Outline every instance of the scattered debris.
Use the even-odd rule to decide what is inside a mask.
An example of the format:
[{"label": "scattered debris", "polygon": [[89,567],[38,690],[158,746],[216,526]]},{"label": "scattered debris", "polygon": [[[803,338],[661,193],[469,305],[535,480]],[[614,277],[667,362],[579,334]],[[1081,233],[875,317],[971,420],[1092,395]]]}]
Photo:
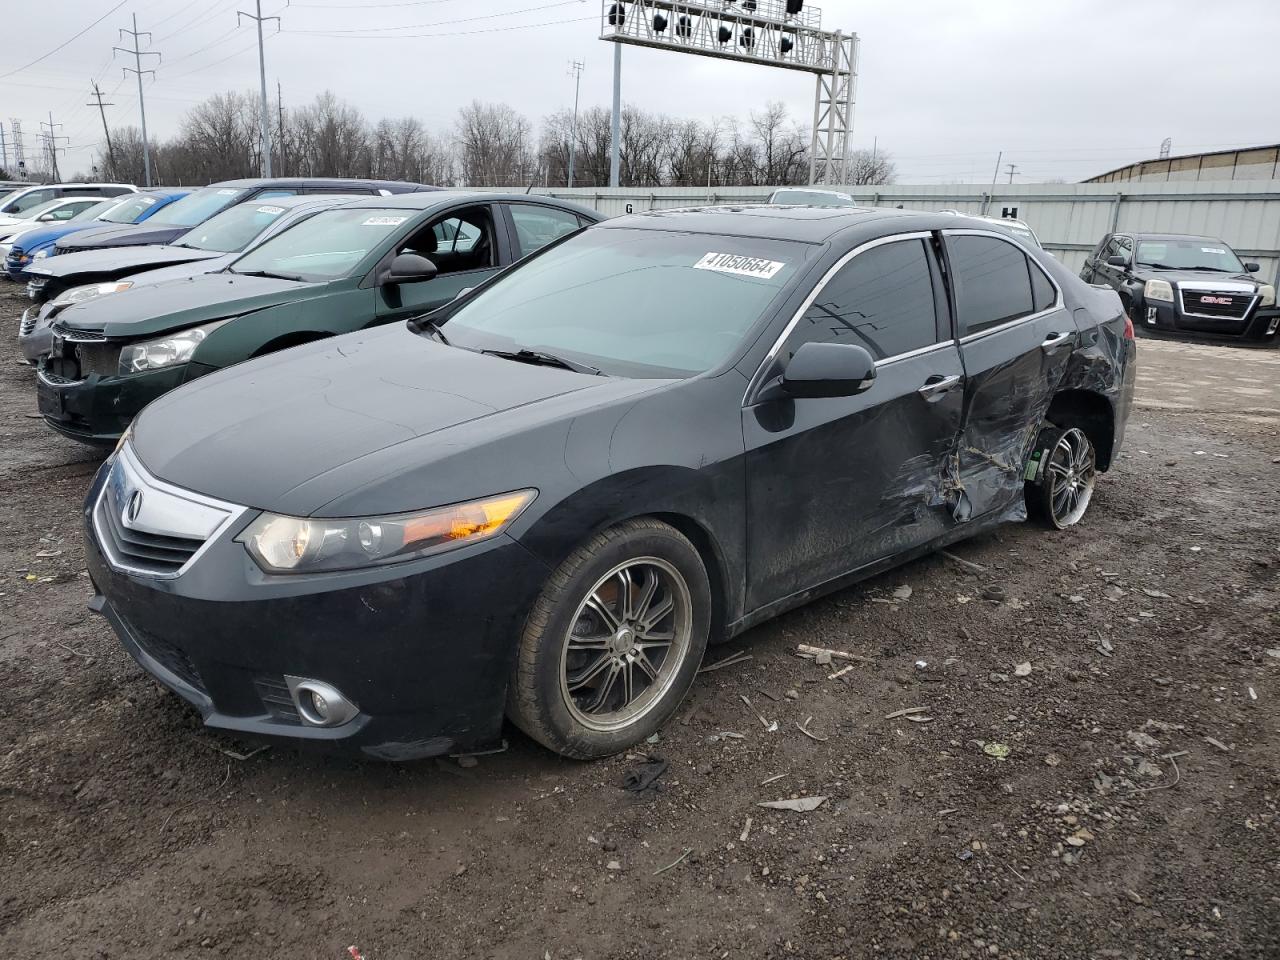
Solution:
[{"label": "scattered debris", "polygon": [[823,666],[830,665],[832,662],[832,656],[830,652],[825,650],[815,654],[815,661],[818,665]]},{"label": "scattered debris", "polygon": [[1044,758],[1045,764],[1051,767],[1057,767],[1063,762],[1063,758],[1059,755],[1055,753],[1049,753]]},{"label": "scattered debris", "polygon": [[606,865],[606,869],[612,871],[622,871],[622,866],[619,860],[609,860]]},{"label": "scattered debris", "polygon": [[692,848],[686,848],[682,854],[673,862],[655,871],[651,876],[657,876],[671,869],[676,866],[692,853]]},{"label": "scattered debris", "polygon": [[889,720],[914,714],[918,714],[927,712],[928,707],[919,706],[915,707],[904,708],[885,715],[884,719]]},{"label": "scattered debris", "polygon": [[984,574],[988,569],[984,566],[962,558],[946,550],[939,550],[939,554],[960,566],[967,571],[975,575],[979,575]]},{"label": "scattered debris", "polygon": [[1280,660],[1280,648],[1271,648],[1266,650],[1266,655],[1276,659]]},{"label": "scattered debris", "polygon": [[1157,748],[1161,745],[1157,739],[1142,731],[1129,730],[1126,734],[1126,738],[1141,749],[1152,749]]},{"label": "scattered debris", "polygon": [[897,600],[904,601],[910,598],[913,593],[912,587],[908,585],[901,585],[892,590],[892,596]]},{"label": "scattered debris", "polygon": [[807,729],[807,725],[812,721],[813,717],[809,716],[803,724],[797,723],[797,727],[805,736],[818,742],[826,742],[831,738],[818,736]]},{"label": "scattered debris", "polygon": [[830,658],[867,663],[876,662],[871,658],[857,655],[843,651],[827,648],[816,647],[800,643],[797,647],[797,655],[806,658],[816,658],[821,654],[826,653]]},{"label": "scattered debris", "polygon": [[364,956],[360,950],[354,945],[350,945],[347,949],[347,952],[351,960],[365,960]]},{"label": "scattered debris", "polygon": [[985,754],[999,760],[1004,760],[1010,755],[1010,747],[1006,744],[995,742],[989,742],[984,745],[982,749]]},{"label": "scattered debris", "polygon": [[793,689],[788,689],[784,695],[786,699],[794,701],[799,699],[799,694],[797,690]]},{"label": "scattered debris", "polygon": [[1108,657],[1113,653],[1114,648],[1109,639],[1099,632],[1098,635],[1099,642],[1097,648],[1098,652]]},{"label": "scattered debris", "polygon": [[1158,766],[1145,758],[1141,758],[1135,770],[1139,776],[1158,778],[1163,776],[1163,770]]},{"label": "scattered debris", "polygon": [[748,698],[744,695],[740,695],[740,698],[744,703],[760,721],[766,730],[766,732],[777,732],[779,725],[776,720],[772,721],[768,720],[753,706]]},{"label": "scattered debris", "polygon": [[1142,591],[1148,597],[1159,599],[1173,599],[1170,595],[1162,591],[1147,588],[1143,588]]},{"label": "scattered debris", "polygon": [[708,743],[713,743],[729,739],[736,739],[740,740],[745,739],[745,735],[734,731],[723,731],[719,733],[710,735],[707,739]]},{"label": "scattered debris", "polygon": [[664,758],[650,757],[647,762],[640,764],[626,773],[620,786],[624,790],[635,793],[645,793],[656,790],[656,781],[667,771],[669,764]]},{"label": "scattered debris", "polygon": [[739,651],[713,664],[699,668],[698,673],[705,673],[714,671],[748,661],[753,659],[753,655],[743,651]]},{"label": "scattered debris", "polygon": [[827,800],[827,796],[810,796],[798,798],[773,801],[758,802],[756,806],[772,809],[784,810],[794,812],[810,812],[820,807]]},{"label": "scattered debris", "polygon": [[999,585],[990,585],[983,589],[981,596],[985,600],[997,603],[1001,602],[1007,599],[1007,595],[1005,589]]},{"label": "scattered debris", "polygon": [[1204,741],[1224,752],[1230,752],[1231,748],[1219,740],[1209,736],[1205,736]]},{"label": "scattered debris", "polygon": [[743,829],[740,834],[739,841],[745,843],[748,839],[753,821],[752,817],[748,815],[745,819],[745,823]]},{"label": "scattered debris", "polygon": [[915,723],[929,723],[933,722],[933,718],[929,716],[916,714],[904,716],[905,720]]},{"label": "scattered debris", "polygon": [[220,746],[216,744],[197,738],[192,737],[194,741],[218,752],[234,760],[242,762],[251,758],[270,749],[270,745],[263,745],[243,754]]},{"label": "scattered debris", "polygon": [[833,673],[828,675],[828,680],[834,680],[853,670],[854,666],[853,664],[849,664]]},{"label": "scattered debris", "polygon": [[760,782],[761,787],[770,783],[775,782],[789,775],[790,774],[786,772],[771,776]]},{"label": "scattered debris", "polygon": [[1018,677],[1024,677],[1029,676],[1032,672],[1032,664],[1029,662],[1023,662],[1016,665],[1014,671],[1014,675]]},{"label": "scattered debris", "polygon": [[965,863],[973,857],[973,851],[966,849],[957,854],[957,859]]}]

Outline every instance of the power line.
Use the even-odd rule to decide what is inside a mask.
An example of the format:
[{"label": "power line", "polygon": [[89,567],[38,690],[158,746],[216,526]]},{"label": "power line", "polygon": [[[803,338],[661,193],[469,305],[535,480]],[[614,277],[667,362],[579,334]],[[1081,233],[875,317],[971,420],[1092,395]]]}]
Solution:
[{"label": "power line", "polygon": [[[108,152],[108,161],[106,175],[108,179],[114,176],[115,164],[114,154],[107,122],[105,115],[105,107],[114,103],[103,103],[103,95],[96,81],[92,83],[94,97],[100,114]],[[91,103],[85,106],[92,106]]]},{"label": "power line", "polygon": [[0,74],[0,80],[21,72],[39,63],[58,52],[99,24],[109,16],[125,5],[126,0],[122,0],[117,5],[70,38],[53,49],[32,61],[5,74]]},{"label": "power line", "polygon": [[133,37],[133,47],[129,49],[120,47],[113,47],[113,52],[132,53],[135,59],[135,68],[122,67],[124,74],[134,72],[137,77],[143,151],[145,184],[148,188],[152,186],[149,144],[147,134],[144,96],[142,78],[144,73],[156,74],[154,69],[144,70],[141,66],[141,55],[153,55],[161,59],[161,52],[143,51],[139,48],[140,36],[151,36],[151,32],[138,32],[136,12],[133,16],[133,30],[120,29],[120,36],[129,35]]},{"label": "power line", "polygon": [[[366,36],[355,36],[333,33],[313,33],[312,35],[348,40],[391,40],[444,38],[448,37],[465,36],[533,29],[557,25],[597,21],[597,17],[581,17],[502,27],[494,27],[464,31],[451,31],[439,33]],[[301,32],[289,30],[282,33],[293,34]]]},{"label": "power line", "polygon": [[[43,148],[48,156],[53,176],[53,182],[60,182],[60,176],[57,163],[57,152],[66,149],[57,146],[57,141],[62,140],[66,141],[70,138],[56,134],[56,130],[64,125],[60,123],[55,124],[53,120],[53,114],[50,110],[48,123],[40,122],[41,131],[39,135],[43,143]],[[45,129],[46,125],[48,129],[46,133]]]},{"label": "power line", "polygon": [[291,30],[287,32],[298,34],[336,35],[389,33],[402,30],[431,28],[500,18],[545,10],[570,5],[580,5],[583,0],[555,0],[555,1],[521,9],[429,23],[410,24],[388,27],[317,30]]},{"label": "power line", "polygon": [[184,72],[171,77],[166,77],[166,83],[174,81],[211,68],[219,65],[237,57],[247,52],[256,46],[256,38],[247,45],[240,48],[228,55],[220,59]]}]

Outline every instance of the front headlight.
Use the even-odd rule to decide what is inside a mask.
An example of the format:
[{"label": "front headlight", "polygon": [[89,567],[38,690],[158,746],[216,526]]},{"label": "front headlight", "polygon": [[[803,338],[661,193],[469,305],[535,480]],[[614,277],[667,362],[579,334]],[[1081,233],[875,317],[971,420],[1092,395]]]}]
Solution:
[{"label": "front headlight", "polygon": [[1144,290],[1144,298],[1148,300],[1153,300],[1169,302],[1173,302],[1173,289],[1170,283],[1166,281],[1158,279],[1151,279],[1146,282]]},{"label": "front headlight", "polygon": [[1261,307],[1273,306],[1276,302],[1276,293],[1274,285],[1263,284],[1258,287],[1258,293],[1261,298],[1260,303]]},{"label": "front headlight", "polygon": [[75,287],[67,290],[54,299],[53,304],[60,306],[82,303],[106,295],[124,291],[132,287],[132,281],[116,281]]},{"label": "front headlight", "polygon": [[38,251],[33,255],[32,259],[35,260],[45,259],[50,255],[50,251],[47,249],[43,249]]},{"label": "front headlight", "polygon": [[516,518],[536,497],[537,491],[528,489],[411,514],[349,519],[307,519],[263,513],[238,538],[266,573],[285,574],[355,569],[413,559],[494,537]]},{"label": "front headlight", "polygon": [[233,318],[228,319],[176,332],[159,339],[128,345],[121,350],[119,361],[119,373],[124,375],[158,369],[188,362],[201,342],[213,331]]}]

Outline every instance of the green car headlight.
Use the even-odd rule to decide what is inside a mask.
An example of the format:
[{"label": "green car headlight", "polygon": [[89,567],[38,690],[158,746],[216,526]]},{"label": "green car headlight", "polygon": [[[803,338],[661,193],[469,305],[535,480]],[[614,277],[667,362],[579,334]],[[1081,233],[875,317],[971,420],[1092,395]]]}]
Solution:
[{"label": "green car headlight", "polygon": [[489,539],[500,533],[536,498],[537,490],[527,489],[408,514],[346,519],[310,519],[263,513],[237,537],[265,573],[294,574],[356,569],[418,558],[459,546]]},{"label": "green car headlight", "polygon": [[186,363],[190,360],[199,344],[205,340],[210,333],[233,318],[229,318],[212,323],[175,332],[158,339],[128,345],[121,350],[119,361],[119,373],[123,375],[143,372]]}]

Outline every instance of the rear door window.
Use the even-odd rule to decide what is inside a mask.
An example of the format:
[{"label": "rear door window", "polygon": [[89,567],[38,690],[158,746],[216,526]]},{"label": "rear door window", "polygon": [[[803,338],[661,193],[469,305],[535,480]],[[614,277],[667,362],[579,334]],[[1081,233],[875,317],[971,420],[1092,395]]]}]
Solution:
[{"label": "rear door window", "polygon": [[1028,258],[1014,243],[993,237],[974,235],[946,235],[946,242],[962,336],[974,334],[1036,312]]},{"label": "rear door window", "polygon": [[33,191],[20,197],[9,204],[3,212],[10,213],[19,213],[27,211],[54,198],[57,194],[52,188]]},{"label": "rear door window", "polygon": [[850,343],[865,347],[878,361],[933,345],[938,341],[936,305],[928,255],[923,239],[908,239],[877,246],[854,257],[826,284],[788,339],[787,350],[792,354],[806,341]]}]

